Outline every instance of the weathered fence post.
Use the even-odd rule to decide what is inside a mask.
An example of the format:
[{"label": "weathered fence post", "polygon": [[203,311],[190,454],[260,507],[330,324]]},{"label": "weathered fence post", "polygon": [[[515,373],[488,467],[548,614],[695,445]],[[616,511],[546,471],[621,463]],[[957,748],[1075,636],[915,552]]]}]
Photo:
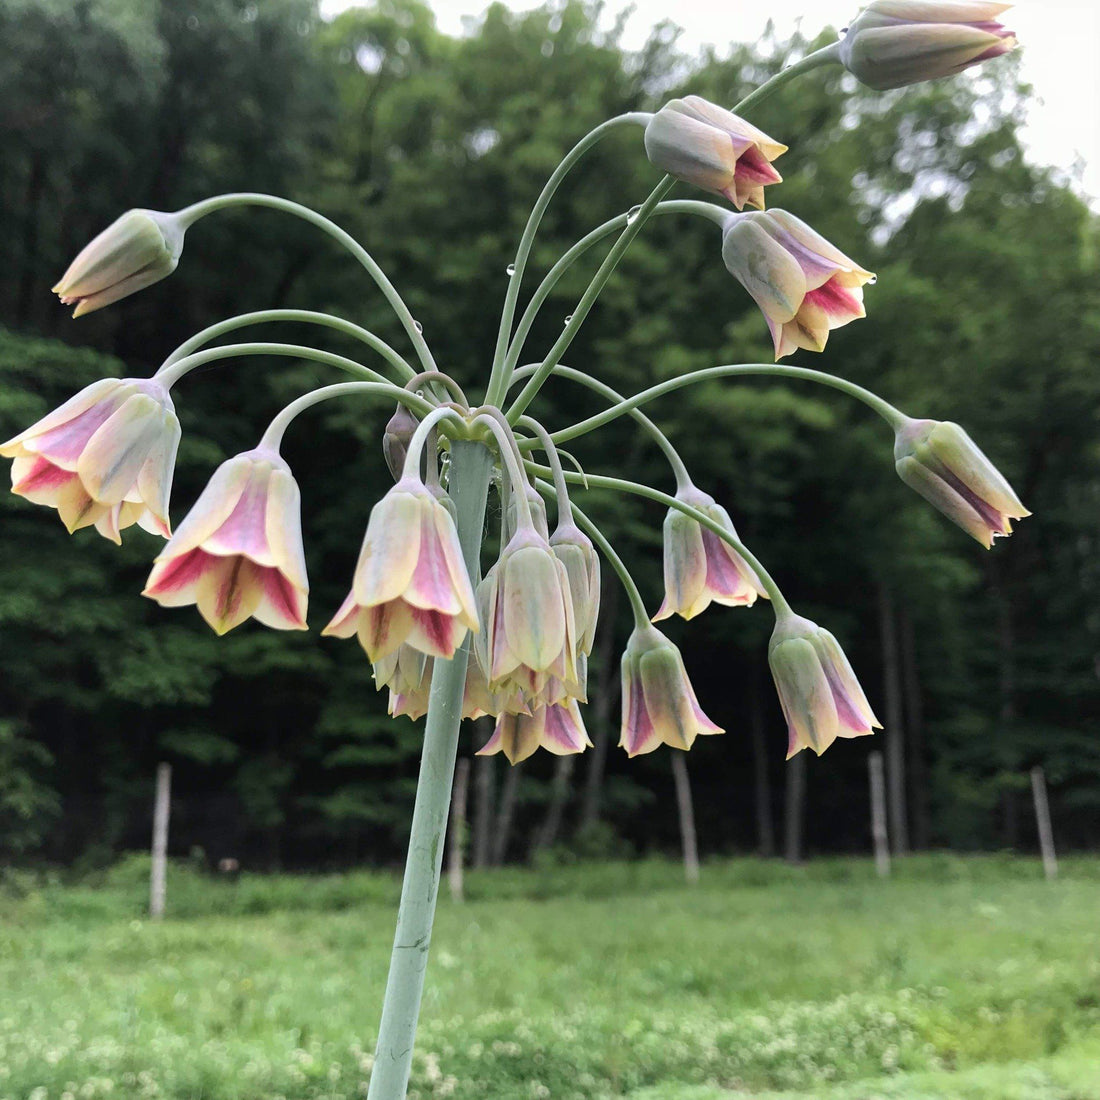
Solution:
[{"label": "weathered fence post", "polygon": [[1041,852],[1045,876],[1049,881],[1057,877],[1057,863],[1044,772],[1042,766],[1036,766],[1031,769],[1031,783]]},{"label": "weathered fence post", "polygon": [[452,900],[462,902],[464,897],[463,889],[464,855],[466,828],[467,797],[469,783],[470,763],[469,758],[463,757],[457,761],[455,774],[451,813],[448,862],[448,880],[449,890]]},{"label": "weathered fence post", "polygon": [[152,844],[152,856],[150,880],[150,901],[149,910],[151,919],[158,920],[162,918],[165,908],[166,878],[166,861],[170,805],[171,765],[163,762],[157,766]]},{"label": "weathered fence post", "polygon": [[868,758],[871,810],[871,830],[875,859],[876,871],[881,878],[890,875],[890,857],[887,824],[886,795],[882,752],[876,751],[870,753]]},{"label": "weathered fence post", "polygon": [[673,750],[671,754],[672,768],[679,812],[685,879],[690,885],[699,882],[699,862],[693,806],[689,777],[683,753]]}]

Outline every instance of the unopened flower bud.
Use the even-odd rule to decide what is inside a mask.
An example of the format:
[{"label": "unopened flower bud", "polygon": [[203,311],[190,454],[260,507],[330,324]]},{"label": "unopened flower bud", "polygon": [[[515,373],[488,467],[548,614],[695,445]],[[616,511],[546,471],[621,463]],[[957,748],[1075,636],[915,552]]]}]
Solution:
[{"label": "unopened flower bud", "polygon": [[645,130],[645,148],[650,161],[657,167],[679,179],[724,196],[740,211],[747,204],[764,209],[764,187],[782,180],[771,163],[788,149],[731,112],[695,95],[672,100],[653,115]]},{"label": "unopened flower bud", "polygon": [[1011,534],[1011,520],[1030,516],[1006,480],[960,426],[951,422],[907,419],[896,431],[894,454],[896,470],[903,481],[986,547],[990,549],[994,538]]},{"label": "unopened flower bud", "polygon": [[764,213],[730,214],[723,230],[722,256],[728,270],[739,280],[763,312],[770,331],[777,360],[800,348],[822,352],[830,331],[865,315],[862,286],[875,278],[795,216],[779,209]]},{"label": "unopened flower bud", "polygon": [[778,620],[769,644],[769,663],[789,732],[788,759],[804,748],[812,748],[819,756],[838,737],[849,738],[869,734],[882,726],[875,717],[848,661],[833,635],[806,618],[787,614]]},{"label": "unopened flower bud", "polygon": [[386,425],[383,436],[382,447],[385,460],[395,482],[399,481],[402,476],[409,443],[418,425],[418,421],[405,405],[399,403],[395,412]]},{"label": "unopened flower bud", "polygon": [[155,283],[175,270],[182,251],[186,227],[175,214],[136,208],[126,212],[83,248],[53,289],[64,304],[75,304],[74,318],[91,312]]},{"label": "unopened flower bud", "polygon": [[590,539],[574,524],[559,523],[550,540],[550,546],[556,558],[564,565],[572,604],[576,631],[578,657],[592,654],[600,603],[600,566],[599,557]]},{"label": "unopened flower bud", "polygon": [[861,83],[880,91],[952,75],[983,61],[1003,55],[1016,46],[1016,36],[995,19],[1013,5],[979,0],[873,0],[851,24],[840,44],[840,60]]},{"label": "unopened flower bud", "polygon": [[622,722],[620,744],[630,756],[651,752],[662,744],[683,750],[690,749],[697,735],[716,734],[725,732],[703,713],[690,683],[678,648],[653,626],[635,627],[622,657]]}]

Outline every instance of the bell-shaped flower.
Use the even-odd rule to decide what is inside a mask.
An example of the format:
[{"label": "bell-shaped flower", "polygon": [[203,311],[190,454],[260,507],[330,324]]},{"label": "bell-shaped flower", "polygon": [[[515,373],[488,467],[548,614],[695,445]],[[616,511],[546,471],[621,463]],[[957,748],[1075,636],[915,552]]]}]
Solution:
[{"label": "bell-shaped flower", "polygon": [[1010,535],[1012,528],[1011,522],[1030,515],[1006,480],[960,426],[951,422],[907,419],[896,431],[894,454],[896,470],[903,481],[986,547],[990,548],[995,537]]},{"label": "bell-shaped flower", "polygon": [[600,606],[601,586],[599,557],[590,539],[573,522],[559,523],[549,541],[553,554],[564,565],[572,605],[578,657],[590,655],[593,647]]},{"label": "bell-shaped flower", "polygon": [[555,755],[568,755],[581,752],[592,744],[585,729],[576,700],[570,700],[558,705],[538,707],[529,714],[502,714],[498,719],[493,733],[489,740],[476,754],[482,756],[503,752],[511,764],[516,764],[529,757],[540,747]]},{"label": "bell-shaped flower", "polygon": [[838,737],[849,738],[869,734],[881,726],[873,713],[846,657],[833,635],[806,618],[790,614],[779,617],[769,644],[769,663],[789,732],[788,759],[804,748],[812,748],[819,756]]},{"label": "bell-shaped flower", "polygon": [[697,736],[723,733],[723,729],[712,722],[702,711],[689,680],[678,648],[653,626],[636,626],[628,641],[622,660],[622,722],[620,743],[630,757],[653,751],[662,744],[684,750],[690,749]]},{"label": "bell-shaped flower", "polygon": [[[653,620],[659,621],[677,614],[689,620],[702,611],[713,601],[728,606],[751,606],[758,596],[769,598],[756,572],[732,546],[693,518],[671,507],[663,526],[663,561],[665,597]],[[736,538],[736,533],[727,511],[710,496],[691,484],[677,491],[676,498],[702,511]]]},{"label": "bell-shaped flower", "polygon": [[285,460],[274,449],[260,447],[233,457],[221,465],[153,565],[144,593],[165,608],[195,604],[203,618],[220,635],[250,618],[277,629],[305,629],[308,586],[301,529],[299,488]]},{"label": "bell-shaped flower", "polygon": [[853,20],[839,46],[840,61],[861,83],[880,91],[956,74],[969,67],[1009,52],[1016,44],[1016,36],[997,21],[997,17],[1013,5],[982,0],[874,0]]},{"label": "bell-shaped flower", "polygon": [[763,312],[772,336],[776,360],[800,348],[822,352],[830,331],[865,315],[862,286],[875,278],[796,217],[782,210],[729,216],[724,227],[722,253],[727,269],[739,280]]},{"label": "bell-shaped flower", "polygon": [[75,304],[74,317],[94,311],[159,281],[175,270],[182,251],[186,226],[176,214],[135,208],[126,212],[82,249],[53,289],[64,304]]},{"label": "bell-shaped flower", "polygon": [[486,628],[485,651],[489,687],[494,693],[518,686],[527,699],[535,698],[552,676],[577,690],[576,636],[572,602],[565,566],[554,554],[546,538],[529,523],[519,527],[484,580],[483,601]]},{"label": "bell-shaped flower", "polygon": [[379,690],[386,688],[399,694],[407,694],[420,690],[426,679],[430,680],[433,660],[423,653],[406,644],[402,644],[391,653],[372,664],[372,671],[376,686]]},{"label": "bell-shaped flower", "polygon": [[469,630],[479,629],[474,595],[461,551],[456,526],[448,510],[418,478],[407,477],[398,482],[372,510],[350,593],[323,633],[345,638],[356,634],[372,662],[378,662],[404,644],[430,656],[451,659]]},{"label": "bell-shaped flower", "polygon": [[679,179],[724,196],[740,211],[746,204],[764,209],[764,188],[783,179],[771,163],[788,149],[741,118],[697,95],[670,101],[651,117],[645,131],[645,146],[648,158],[655,166]]},{"label": "bell-shaped flower", "polygon": [[120,544],[120,531],[135,523],[153,533],[169,537],[168,505],[180,428],[168,390],[154,379],[108,379],[95,382],[20,434],[0,446],[0,455],[13,458],[12,491],[35,503],[56,507],[69,532],[94,524],[100,534]]}]

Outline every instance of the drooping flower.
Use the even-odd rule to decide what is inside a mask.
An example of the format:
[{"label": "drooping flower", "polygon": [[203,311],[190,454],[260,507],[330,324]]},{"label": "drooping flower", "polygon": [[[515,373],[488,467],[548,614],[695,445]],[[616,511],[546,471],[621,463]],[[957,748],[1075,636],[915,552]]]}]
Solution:
[{"label": "drooping flower", "polygon": [[559,522],[549,541],[553,554],[564,565],[572,604],[578,657],[590,655],[594,644],[601,597],[600,564],[598,555],[590,539],[572,522]]},{"label": "drooping flower", "polygon": [[1006,480],[960,426],[951,422],[907,419],[896,431],[894,454],[896,469],[903,481],[986,547],[991,548],[994,538],[1011,534],[1012,522],[1030,515]]},{"label": "drooping flower", "polygon": [[645,148],[652,164],[679,179],[724,196],[740,211],[746,204],[764,209],[764,188],[783,179],[771,164],[788,148],[737,116],[697,95],[670,101],[652,116],[645,129]]},{"label": "drooping flower", "polygon": [[553,553],[547,539],[529,523],[519,527],[484,580],[483,603],[486,630],[485,649],[488,684],[492,692],[504,692],[517,687],[528,701],[536,699],[550,678],[557,678],[577,695],[576,634],[569,584],[564,564]]},{"label": "drooping flower", "polygon": [[218,634],[223,634],[251,617],[268,626],[280,629],[305,629],[308,586],[301,529],[299,488],[285,460],[274,449],[259,447],[229,459],[220,466],[153,566],[144,593],[165,608],[196,604],[201,615]]},{"label": "drooping flower", "polygon": [[135,208],[126,212],[82,249],[53,289],[64,304],[75,304],[74,318],[99,309],[160,280],[175,270],[182,251],[186,226],[176,214]]},{"label": "drooping flower", "polygon": [[1009,52],[1016,44],[1015,35],[995,19],[1013,5],[979,0],[873,0],[852,23],[840,44],[840,60],[861,83],[880,91],[956,74],[969,67]]},{"label": "drooping flower", "polygon": [[837,737],[848,738],[869,734],[881,726],[873,713],[846,657],[833,635],[808,619],[788,614],[778,619],[769,644],[769,663],[789,732],[788,759],[804,748],[812,748],[819,756]]},{"label": "drooping flower", "polygon": [[169,393],[156,379],[109,379],[97,381],[0,447],[0,455],[14,459],[12,470],[12,491],[33,502],[55,507],[70,532],[94,524],[99,533],[120,544],[120,532],[135,523],[153,533],[170,536],[168,506],[180,428]]},{"label": "drooping flower", "polygon": [[404,477],[373,507],[354,576],[352,590],[323,633],[340,637],[356,635],[372,662],[377,663],[404,643],[429,656],[451,659],[469,630],[478,631],[478,620],[473,591],[462,555],[455,523],[449,511],[417,477]]},{"label": "drooping flower", "polygon": [[637,626],[631,635],[622,658],[622,722],[620,743],[630,757],[653,751],[662,744],[684,750],[690,749],[697,736],[723,733],[723,729],[712,722],[701,709],[689,680],[678,648],[653,626]]},{"label": "drooping flower", "polygon": [[780,209],[767,212],[728,216],[723,233],[723,258],[728,270],[739,280],[763,312],[772,336],[777,361],[798,348],[822,352],[830,331],[865,315],[862,286],[875,278],[796,217]]},{"label": "drooping flower", "polygon": [[581,752],[592,744],[585,729],[576,700],[568,700],[560,704],[536,707],[531,714],[503,714],[499,716],[493,733],[489,740],[476,754],[483,756],[503,752],[511,764],[516,764],[529,757],[540,747],[555,755],[568,755]]},{"label": "drooping flower", "polygon": [[[653,620],[659,621],[677,614],[689,620],[702,611],[713,601],[728,606],[751,606],[759,595],[768,599],[766,591],[756,573],[733,547],[693,518],[671,507],[664,521],[663,536],[664,601]],[[692,485],[677,490],[676,498],[700,510],[736,537],[736,533],[727,511],[710,496]]]}]

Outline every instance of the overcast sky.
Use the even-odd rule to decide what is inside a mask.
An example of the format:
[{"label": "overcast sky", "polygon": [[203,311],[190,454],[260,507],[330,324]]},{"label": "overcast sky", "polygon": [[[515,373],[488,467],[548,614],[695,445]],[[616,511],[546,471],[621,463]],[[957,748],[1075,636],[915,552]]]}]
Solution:
[{"label": "overcast sky", "polygon": [[[1023,53],[1023,75],[1034,87],[1041,100],[1032,106],[1025,135],[1033,160],[1074,171],[1094,206],[1100,206],[1100,0],[1024,0],[1000,18],[1017,33]],[[608,0],[605,21],[609,24],[617,12],[633,6],[625,43],[629,49],[641,45],[653,25],[668,17],[684,29],[681,45],[689,52],[710,44],[722,49],[732,42],[756,41],[770,17],[781,33],[792,31],[801,17],[804,32],[811,35],[826,25],[845,26],[859,8],[859,0],[768,0],[763,3],[731,0],[637,0],[631,5],[620,0]],[[455,36],[464,30],[464,19],[476,18],[488,5],[480,0],[429,0],[442,30]],[[356,5],[355,0],[322,0],[322,10],[327,16]],[[508,6],[519,11],[539,6],[540,0],[507,0]]]}]

